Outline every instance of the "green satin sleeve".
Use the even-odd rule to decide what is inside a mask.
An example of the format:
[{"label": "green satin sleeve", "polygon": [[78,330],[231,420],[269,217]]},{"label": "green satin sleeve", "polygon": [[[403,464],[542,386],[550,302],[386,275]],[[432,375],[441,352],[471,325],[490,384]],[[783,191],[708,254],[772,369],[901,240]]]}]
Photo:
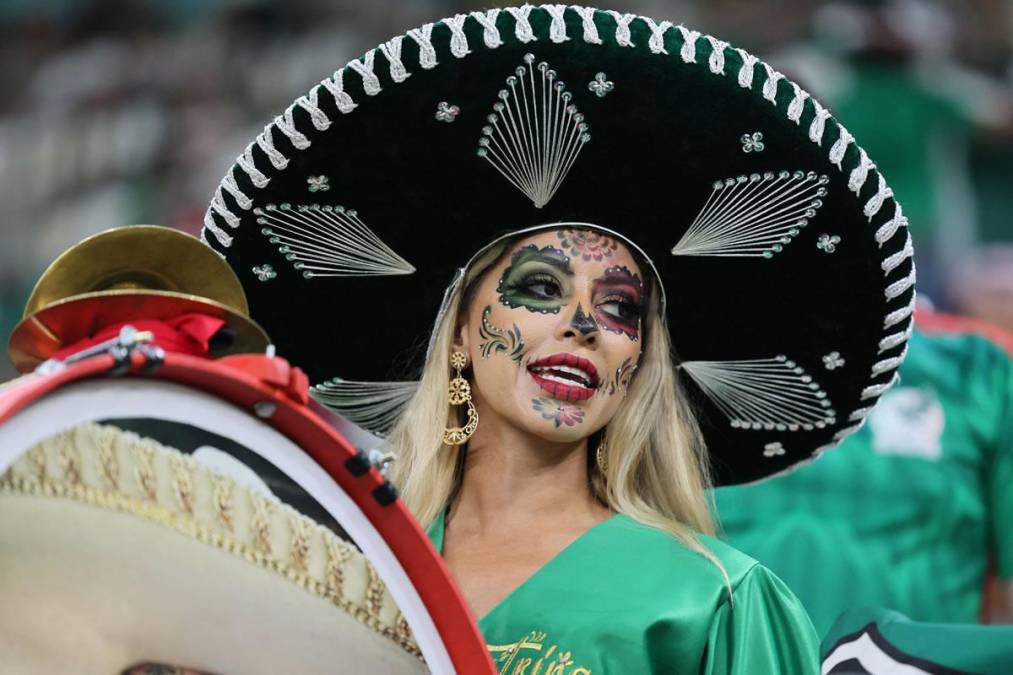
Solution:
[{"label": "green satin sleeve", "polygon": [[770,571],[758,564],[752,567],[734,589],[732,596],[733,602],[725,602],[716,612],[709,628],[704,659],[700,672],[705,675],[755,675],[759,673],[780,673],[796,675],[819,674],[819,640],[807,614],[793,593]]}]

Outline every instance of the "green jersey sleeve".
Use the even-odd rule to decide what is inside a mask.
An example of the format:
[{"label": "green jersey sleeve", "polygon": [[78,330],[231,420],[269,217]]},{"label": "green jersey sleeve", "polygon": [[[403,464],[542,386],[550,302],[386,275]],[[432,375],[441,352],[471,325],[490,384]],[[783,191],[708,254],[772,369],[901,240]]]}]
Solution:
[{"label": "green jersey sleeve", "polygon": [[1013,580],[1013,488],[1013,401],[1013,362],[1006,353],[994,347],[990,352],[989,371],[992,375],[997,404],[994,452],[986,476],[988,483],[988,494],[992,544],[998,576],[1005,581]]},{"label": "green jersey sleeve", "polygon": [[753,675],[757,673],[787,673],[806,675],[819,673],[819,639],[803,607],[791,591],[773,573],[757,563],[746,575],[735,588],[730,601],[723,604],[716,612],[709,629],[706,652],[700,673],[707,675]]}]

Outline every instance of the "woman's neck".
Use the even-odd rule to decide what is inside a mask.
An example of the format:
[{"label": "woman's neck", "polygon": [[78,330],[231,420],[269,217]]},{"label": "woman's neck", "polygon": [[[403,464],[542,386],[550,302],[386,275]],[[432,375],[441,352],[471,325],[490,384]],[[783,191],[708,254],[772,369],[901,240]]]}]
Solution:
[{"label": "woman's neck", "polygon": [[595,523],[609,516],[610,512],[595,499],[590,491],[587,470],[587,439],[569,443],[552,443],[527,433],[491,415],[486,415],[480,428],[469,442],[461,488],[452,510],[455,525],[477,533],[491,532],[514,523],[518,525],[558,518],[573,523]]}]

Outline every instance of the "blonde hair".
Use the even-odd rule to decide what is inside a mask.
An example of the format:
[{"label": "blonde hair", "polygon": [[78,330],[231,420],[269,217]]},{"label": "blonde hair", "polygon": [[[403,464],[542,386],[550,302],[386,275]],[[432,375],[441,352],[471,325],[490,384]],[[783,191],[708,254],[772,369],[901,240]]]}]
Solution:
[{"label": "blonde hair", "polygon": [[[607,426],[606,469],[604,474],[589,461],[590,490],[602,504],[641,523],[668,533],[718,566],[727,583],[728,577],[721,563],[697,538],[696,533],[714,535],[715,529],[706,494],[711,484],[703,437],[674,371],[668,327],[659,310],[658,292],[650,282],[643,340],[644,350],[623,402]],[[494,265],[506,251],[508,242],[503,242],[481,256],[447,300],[447,309],[436,327],[417,392],[387,438],[399,455],[391,475],[405,502],[424,528],[428,528],[453,500],[460,485],[466,448],[443,445],[443,428],[463,423],[448,401],[449,360],[459,315],[484,272]],[[593,441],[588,443],[592,457],[596,448]]]}]

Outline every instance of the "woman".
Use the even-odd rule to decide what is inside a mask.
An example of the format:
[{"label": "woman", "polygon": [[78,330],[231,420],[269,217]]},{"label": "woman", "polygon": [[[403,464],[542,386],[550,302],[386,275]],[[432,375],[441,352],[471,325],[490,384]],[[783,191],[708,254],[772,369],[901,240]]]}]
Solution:
[{"label": "woman", "polygon": [[817,638],[795,597],[762,566],[715,540],[704,494],[708,485],[752,481],[787,470],[852,432],[893,378],[907,339],[914,272],[901,209],[863,151],[810,96],[749,54],[685,28],[620,13],[554,5],[476,12],[414,29],[348,64],[296,102],[247,148],[223,182],[206,217],[205,239],[241,272],[254,312],[286,354],[315,377],[317,399],[386,439],[398,455],[393,476],[410,508],[430,531],[476,614],[498,668],[503,673],[815,673]]}]

